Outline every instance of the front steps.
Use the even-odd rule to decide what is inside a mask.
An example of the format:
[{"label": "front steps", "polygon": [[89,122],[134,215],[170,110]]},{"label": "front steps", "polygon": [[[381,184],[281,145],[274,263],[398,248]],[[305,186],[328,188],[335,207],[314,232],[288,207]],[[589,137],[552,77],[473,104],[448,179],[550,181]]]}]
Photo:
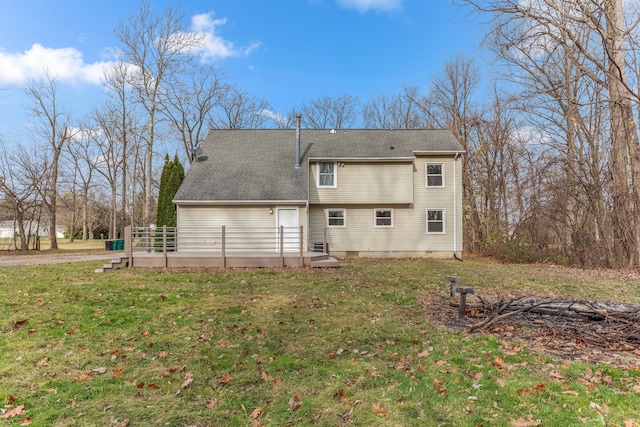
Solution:
[{"label": "front steps", "polygon": [[115,258],[110,261],[112,262],[108,264],[104,264],[102,268],[97,269],[93,272],[98,273],[103,273],[107,271],[118,269],[124,266],[125,268],[128,264],[128,257],[121,257],[119,258]]}]

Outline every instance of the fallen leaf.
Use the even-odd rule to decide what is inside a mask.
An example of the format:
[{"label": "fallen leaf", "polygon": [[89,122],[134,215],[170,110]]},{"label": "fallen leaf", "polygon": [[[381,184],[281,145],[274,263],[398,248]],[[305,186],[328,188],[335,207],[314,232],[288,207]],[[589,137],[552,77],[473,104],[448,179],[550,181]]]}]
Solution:
[{"label": "fallen leaf", "polygon": [[25,405],[20,405],[16,407],[8,410],[7,410],[2,417],[3,418],[12,418],[16,416],[24,414],[26,412],[24,409]]},{"label": "fallen leaf", "polygon": [[498,356],[494,356],[493,363],[493,365],[499,369],[505,369],[507,366],[503,359]]},{"label": "fallen leaf", "polygon": [[429,350],[424,350],[418,354],[419,359],[420,358],[424,358],[430,355],[430,354]]},{"label": "fallen leaf", "polygon": [[219,382],[224,384],[228,383],[233,380],[233,379],[232,375],[228,374],[224,375],[219,379]]},{"label": "fallen leaf", "polygon": [[48,365],[48,358],[46,357],[36,362],[35,366],[38,367],[47,367]]},{"label": "fallen leaf", "polygon": [[107,368],[103,367],[98,368],[94,369],[90,372],[93,374],[105,374],[107,372]]},{"label": "fallen leaf", "polygon": [[28,318],[24,320],[16,321],[11,323],[12,327],[15,329],[19,330],[28,322]]},{"label": "fallen leaf", "polygon": [[518,418],[520,419],[511,419],[511,418],[508,420],[510,425],[514,427],[530,427],[539,426],[542,424],[541,420],[533,420],[533,416],[529,416],[528,419]]},{"label": "fallen leaf", "polygon": [[192,372],[187,372],[185,375],[185,379],[181,386],[181,388],[184,388],[190,385],[193,381],[193,376]]},{"label": "fallen leaf", "polygon": [[167,359],[169,357],[169,353],[164,351],[163,351],[158,354],[159,359],[160,358],[163,359]]},{"label": "fallen leaf", "polygon": [[381,406],[377,404],[373,403],[372,406],[372,411],[377,414],[382,415],[386,414],[387,412],[388,411]]},{"label": "fallen leaf", "polygon": [[539,393],[545,391],[546,387],[546,385],[542,383],[540,383],[535,386],[534,390]]},{"label": "fallen leaf", "polygon": [[159,385],[158,387],[157,385],[152,383],[152,384],[147,385],[148,389],[157,390],[159,389]]},{"label": "fallen leaf", "polygon": [[129,419],[127,419],[115,425],[114,427],[128,427],[129,425]]},{"label": "fallen leaf", "polygon": [[576,396],[579,396],[579,393],[577,391],[573,390],[566,390],[568,391],[563,391],[562,394],[568,394]]},{"label": "fallen leaf", "polygon": [[254,409],[250,415],[250,418],[254,419],[258,419],[262,417],[264,415],[264,411],[262,408],[258,407],[259,408]]},{"label": "fallen leaf", "polygon": [[209,401],[206,406],[209,409],[213,409],[219,405],[220,403],[221,402],[214,398]]},{"label": "fallen leaf", "polygon": [[118,378],[122,376],[123,372],[123,368],[118,368],[120,369],[114,369],[113,374],[113,378]]},{"label": "fallen leaf", "polygon": [[91,380],[92,377],[91,374],[82,373],[77,377],[75,379],[76,381],[81,382],[87,381]]},{"label": "fallen leaf", "polygon": [[7,404],[10,405],[14,403],[17,399],[14,396],[10,395],[7,398]]},{"label": "fallen leaf", "polygon": [[557,371],[550,371],[548,375],[553,378],[558,379],[563,379],[565,378],[564,375]]}]

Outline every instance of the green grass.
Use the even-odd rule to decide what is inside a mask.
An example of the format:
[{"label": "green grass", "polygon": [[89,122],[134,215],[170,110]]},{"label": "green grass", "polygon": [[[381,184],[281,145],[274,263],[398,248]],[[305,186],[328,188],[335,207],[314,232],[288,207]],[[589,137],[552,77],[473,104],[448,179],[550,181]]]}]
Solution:
[{"label": "green grass", "polygon": [[636,369],[555,361],[522,345],[519,351],[508,351],[496,337],[478,334],[468,335],[428,322],[421,301],[449,292],[444,274],[458,274],[479,293],[566,296],[640,302],[640,282],[602,278],[573,270],[535,266],[513,266],[474,261],[404,260],[357,260],[335,270],[286,269],[190,270],[133,269],[94,275],[98,263],[0,268],[0,405],[6,415],[17,410],[18,416],[0,418],[0,425],[69,426],[111,426],[129,420],[129,426],[341,426],[491,426],[528,425],[559,426],[640,426],[640,372]]}]

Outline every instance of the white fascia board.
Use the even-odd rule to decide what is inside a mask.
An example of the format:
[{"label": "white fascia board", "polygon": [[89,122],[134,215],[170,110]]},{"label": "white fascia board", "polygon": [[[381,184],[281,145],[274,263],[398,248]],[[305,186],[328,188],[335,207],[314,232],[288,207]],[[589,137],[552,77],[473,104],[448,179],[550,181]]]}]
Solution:
[{"label": "white fascia board", "polygon": [[208,206],[219,205],[252,206],[286,205],[305,205],[308,200],[252,200],[248,201],[242,200],[172,200],[172,203],[179,205],[204,205]]},{"label": "white fascia board", "polygon": [[413,151],[413,154],[417,156],[434,155],[457,155],[462,154],[467,152],[464,150],[455,150],[453,151]]},{"label": "white fascia board", "polygon": [[415,157],[309,157],[309,162],[314,161],[348,162],[403,162],[411,162],[415,160]]}]

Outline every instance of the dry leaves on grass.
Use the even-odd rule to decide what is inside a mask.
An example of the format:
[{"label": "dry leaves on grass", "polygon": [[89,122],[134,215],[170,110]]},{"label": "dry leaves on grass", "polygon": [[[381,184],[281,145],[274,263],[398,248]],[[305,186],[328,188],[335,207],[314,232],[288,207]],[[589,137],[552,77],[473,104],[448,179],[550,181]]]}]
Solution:
[{"label": "dry leaves on grass", "polygon": [[510,418],[509,421],[509,425],[515,427],[531,427],[538,426],[542,425],[542,424],[541,420],[534,420],[532,415],[531,417],[531,415],[526,419],[520,418],[518,419],[514,419]]},{"label": "dry leaves on grass", "polygon": [[2,418],[12,418],[26,413],[24,405],[20,405],[16,407],[8,410],[2,416]]}]

